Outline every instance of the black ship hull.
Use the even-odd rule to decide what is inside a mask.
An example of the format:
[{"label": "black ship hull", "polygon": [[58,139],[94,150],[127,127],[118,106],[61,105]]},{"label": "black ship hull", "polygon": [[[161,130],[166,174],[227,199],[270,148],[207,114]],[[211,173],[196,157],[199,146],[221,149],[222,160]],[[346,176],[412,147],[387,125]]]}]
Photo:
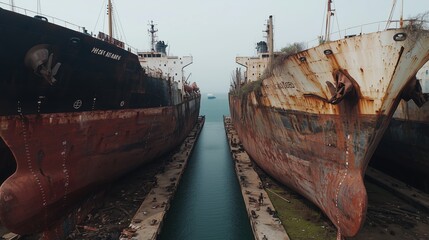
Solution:
[{"label": "black ship hull", "polygon": [[70,209],[77,200],[100,184],[110,181],[118,176],[171,150],[183,141],[196,122],[199,113],[200,97],[198,93],[194,93],[173,104],[172,92],[177,91],[169,80],[148,76],[141,67],[137,55],[107,42],[39,19],[28,17],[0,9],[0,79],[0,178],[0,221],[11,231],[22,234],[39,232],[49,228]]}]

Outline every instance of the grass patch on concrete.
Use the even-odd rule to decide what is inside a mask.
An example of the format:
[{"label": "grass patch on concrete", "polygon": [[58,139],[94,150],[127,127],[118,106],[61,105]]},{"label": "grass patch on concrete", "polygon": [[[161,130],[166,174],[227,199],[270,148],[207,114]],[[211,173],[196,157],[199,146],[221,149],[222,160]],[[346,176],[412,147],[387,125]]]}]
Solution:
[{"label": "grass patch on concrete", "polygon": [[283,226],[288,234],[291,240],[306,240],[310,239],[317,240],[336,240],[337,234],[337,230],[327,217],[323,214],[321,210],[311,202],[291,189],[277,181],[268,175],[260,168],[255,163],[253,167],[258,174],[273,205]]},{"label": "grass patch on concrete", "polygon": [[320,211],[320,210],[310,207],[305,203],[291,194],[286,194],[284,190],[278,186],[272,185],[267,191],[270,198],[286,231],[292,240],[299,240],[316,239],[320,240],[324,239],[331,240],[329,239],[336,240],[336,231],[322,218],[325,218]]}]

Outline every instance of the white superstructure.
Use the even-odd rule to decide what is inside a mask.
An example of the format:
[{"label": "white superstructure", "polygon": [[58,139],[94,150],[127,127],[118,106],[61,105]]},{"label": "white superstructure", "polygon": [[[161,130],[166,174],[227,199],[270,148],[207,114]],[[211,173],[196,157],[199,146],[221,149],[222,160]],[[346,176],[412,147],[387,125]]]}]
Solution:
[{"label": "white superstructure", "polygon": [[427,62],[419,71],[416,76],[420,81],[421,86],[422,88],[422,92],[425,93],[429,93],[429,62]]},{"label": "white superstructure", "polygon": [[144,69],[146,74],[152,77],[163,79],[169,81],[171,85],[173,90],[179,90],[181,97],[175,93],[179,91],[172,91],[173,99],[174,103],[180,102],[182,97],[188,94],[185,88],[189,88],[191,84],[187,82],[184,72],[184,68],[189,65],[193,62],[193,56],[185,56],[181,57],[175,56],[167,56],[166,51],[167,45],[162,41],[156,41],[156,36],[155,34],[158,30],[153,26],[156,26],[151,21],[149,32],[151,35],[151,51],[145,52],[137,52],[140,64]]},{"label": "white superstructure", "polygon": [[168,56],[161,52],[139,52],[138,55],[141,66],[143,67],[148,75],[155,77],[160,77],[164,79],[169,79],[173,82],[178,82],[180,88],[182,87],[183,81],[186,80],[184,74],[184,68],[189,65],[192,64],[193,60],[192,56],[186,56],[182,57],[174,56]]}]

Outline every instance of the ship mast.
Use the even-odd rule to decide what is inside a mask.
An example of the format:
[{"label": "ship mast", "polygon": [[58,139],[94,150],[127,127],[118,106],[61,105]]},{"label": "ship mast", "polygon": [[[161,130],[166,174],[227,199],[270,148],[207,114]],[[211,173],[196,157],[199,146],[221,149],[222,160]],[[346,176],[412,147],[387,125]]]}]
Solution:
[{"label": "ship mast", "polygon": [[334,14],[334,13],[331,7],[332,0],[328,0],[327,3],[327,12],[326,21],[325,38],[325,42],[329,42],[330,40],[330,32],[331,22],[331,18]]},{"label": "ship mast", "polygon": [[396,6],[397,0],[393,0],[392,6],[389,16],[388,20],[386,24],[386,29],[388,28],[392,20],[394,10]]},{"label": "ship mast", "polygon": [[401,0],[401,8],[400,23],[400,28],[403,28],[403,4],[404,6],[403,0]]},{"label": "ship mast", "polygon": [[267,35],[267,43],[268,47],[269,57],[270,62],[272,62],[274,55],[274,51],[273,34],[273,22],[272,15],[270,15],[268,20],[267,23],[267,27],[266,31]]},{"label": "ship mast", "polygon": [[11,10],[12,11],[14,12],[15,10],[14,5],[14,1],[12,0],[10,0]]},{"label": "ship mast", "polygon": [[152,22],[148,25],[150,25],[150,29],[148,30],[151,35],[151,51],[154,52],[155,50],[156,35],[155,34],[158,30],[159,29],[155,29],[155,24],[154,26],[153,21],[150,21]]},{"label": "ship mast", "polygon": [[112,43],[113,36],[112,19],[112,14],[113,16],[112,9],[112,5],[111,0],[109,0],[108,3],[108,9],[109,25],[109,42]]},{"label": "ship mast", "polygon": [[[386,30],[390,25],[390,24],[392,21],[393,14],[396,6],[397,0],[393,0],[391,12],[390,12],[388,20],[386,26]],[[400,23],[400,28],[404,27],[403,26],[403,0],[401,2],[401,6]]]},{"label": "ship mast", "polygon": [[41,5],[40,0],[38,0],[37,3],[37,14],[40,14],[41,12]]}]

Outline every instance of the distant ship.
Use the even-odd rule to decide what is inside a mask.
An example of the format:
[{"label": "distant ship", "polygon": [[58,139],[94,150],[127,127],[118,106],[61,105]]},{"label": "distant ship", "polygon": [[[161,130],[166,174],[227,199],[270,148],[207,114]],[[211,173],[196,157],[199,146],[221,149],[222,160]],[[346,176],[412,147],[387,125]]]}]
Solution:
[{"label": "distant ship", "polygon": [[247,152],[263,170],[281,182],[294,189],[320,207],[338,229],[338,238],[355,236],[364,223],[367,206],[367,194],[363,181],[363,177],[369,161],[389,123],[392,116],[402,97],[415,98],[419,93],[412,88],[417,71],[429,60],[429,31],[422,28],[423,24],[417,20],[396,22],[398,27],[388,26],[385,30],[367,34],[350,35],[338,40],[330,40],[331,0],[327,0],[327,5],[326,34],[318,46],[289,54],[273,53],[272,17],[267,23],[268,43],[258,43],[258,57],[237,57],[236,62],[246,67],[244,77],[238,69],[229,96],[229,102],[232,122]]},{"label": "distant ship", "polygon": [[208,99],[215,99],[216,97],[214,94],[210,93],[207,94]]},{"label": "distant ship", "polygon": [[425,102],[429,99],[429,61],[419,71],[416,76],[419,81],[416,88],[421,88],[423,93],[417,102],[402,100],[395,112],[387,130],[382,139],[374,155],[374,159],[371,161],[371,165],[429,194],[429,103]]},{"label": "distant ship", "polygon": [[[0,60],[0,203],[0,222],[11,231],[20,234],[36,233],[47,229],[68,212],[76,202],[99,185],[111,181],[119,176],[172,150],[182,142],[196,123],[200,107],[200,94],[196,87],[186,91],[182,69],[192,63],[192,57],[167,56],[163,48],[163,42],[157,42],[151,51],[134,54],[124,43],[113,38],[110,30],[109,34],[99,33],[96,38],[83,31],[75,31],[49,22],[46,16],[29,17],[0,8],[0,47],[2,56]],[[110,0],[108,9],[111,13]]]}]

